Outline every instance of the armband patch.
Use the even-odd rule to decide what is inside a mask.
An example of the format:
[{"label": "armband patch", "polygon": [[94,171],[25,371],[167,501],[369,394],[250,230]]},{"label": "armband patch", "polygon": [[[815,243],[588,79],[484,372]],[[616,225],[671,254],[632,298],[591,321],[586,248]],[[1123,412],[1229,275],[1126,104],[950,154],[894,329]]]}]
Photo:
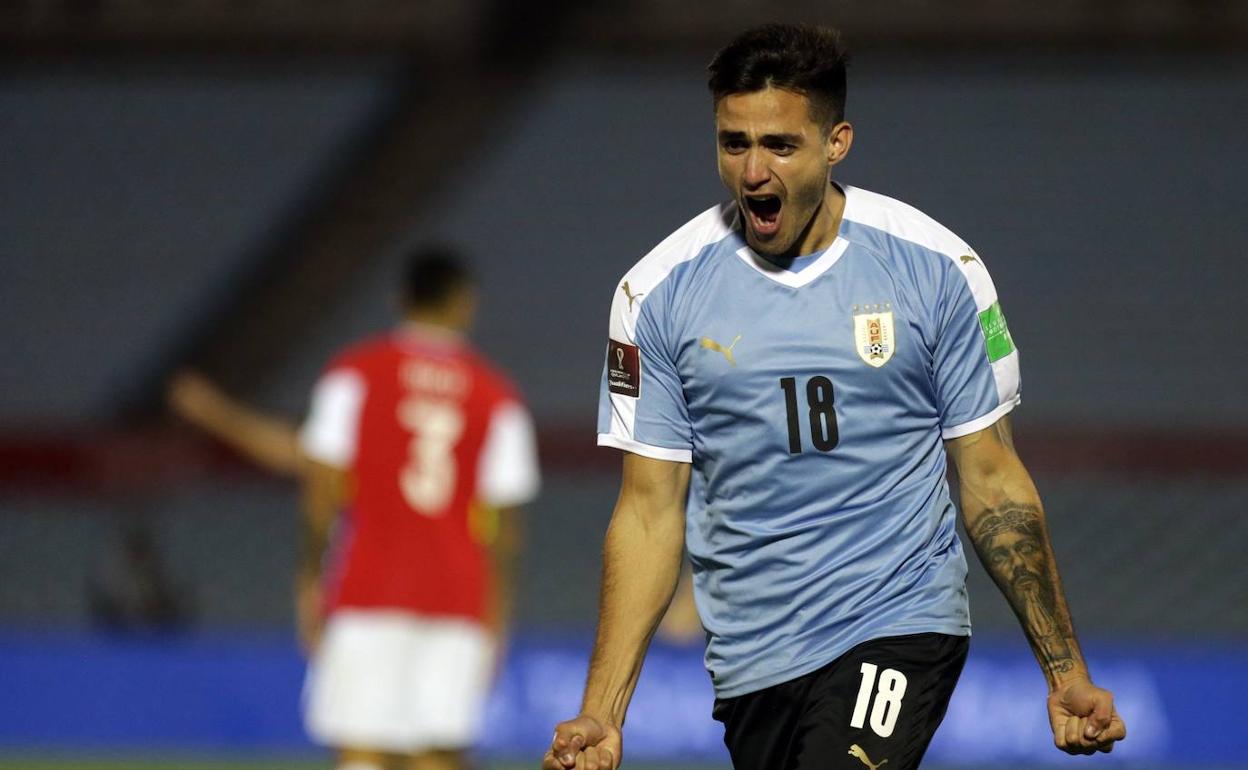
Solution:
[{"label": "armband patch", "polygon": [[640,392],[640,352],[637,346],[618,342],[613,339],[609,341],[607,356],[607,372],[608,388],[610,392],[638,399]]},{"label": "armband patch", "polygon": [[990,307],[978,314],[979,322],[985,338],[986,353],[990,363],[994,363],[1014,352],[1015,348],[1005,317],[998,302],[994,302]]}]

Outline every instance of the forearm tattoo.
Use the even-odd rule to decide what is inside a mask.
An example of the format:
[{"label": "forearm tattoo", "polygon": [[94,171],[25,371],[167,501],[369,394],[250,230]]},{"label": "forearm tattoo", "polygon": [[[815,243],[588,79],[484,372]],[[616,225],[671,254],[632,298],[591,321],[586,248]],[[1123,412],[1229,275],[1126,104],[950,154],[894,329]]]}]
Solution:
[{"label": "forearm tattoo", "polygon": [[1043,666],[1055,676],[1076,668],[1076,650],[1072,623],[1061,594],[1055,561],[1044,524],[1043,515],[1038,505],[1007,501],[996,507],[984,510],[968,530],[984,564],[1020,619],[1032,648]]}]

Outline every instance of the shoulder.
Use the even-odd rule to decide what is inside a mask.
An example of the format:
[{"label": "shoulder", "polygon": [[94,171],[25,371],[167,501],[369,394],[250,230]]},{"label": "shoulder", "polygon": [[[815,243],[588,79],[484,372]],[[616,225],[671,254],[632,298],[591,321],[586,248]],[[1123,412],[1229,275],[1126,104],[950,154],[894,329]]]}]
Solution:
[{"label": "shoulder", "polygon": [[629,269],[617,283],[612,300],[612,334],[626,333],[619,327],[622,323],[630,331],[625,336],[631,336],[632,325],[644,307],[670,278],[684,267],[693,264],[731,236],[738,230],[736,205],[730,201],[711,207],[669,235]]},{"label": "shoulder", "polygon": [[846,186],[847,203],[844,217],[851,230],[862,239],[878,243],[886,239],[893,242],[892,247],[904,250],[908,246],[942,256],[954,262],[962,255],[973,254],[970,246],[948,228],[915,207],[893,198],[859,188]]},{"label": "shoulder", "polygon": [[649,291],[659,285],[679,267],[696,259],[707,252],[708,248],[721,242],[737,229],[735,204],[730,202],[717,205],[705,211],[675,231],[656,246],[640,260],[622,277],[621,284],[627,282],[633,296],[640,290]]},{"label": "shoulder", "polygon": [[378,334],[352,343],[341,349],[331,358],[324,371],[326,373],[343,370],[355,370],[362,373],[375,366],[377,362],[385,359],[394,350],[394,344],[390,334]]},{"label": "shoulder", "polygon": [[475,381],[475,390],[489,401],[498,402],[522,401],[519,389],[506,371],[473,346],[465,346],[462,359],[469,368]]},{"label": "shoulder", "polygon": [[981,259],[968,243],[944,225],[915,207],[890,197],[858,188],[845,186],[847,199],[844,231],[850,240],[871,250],[901,273],[961,276],[978,300],[981,295],[995,294],[990,278]]}]

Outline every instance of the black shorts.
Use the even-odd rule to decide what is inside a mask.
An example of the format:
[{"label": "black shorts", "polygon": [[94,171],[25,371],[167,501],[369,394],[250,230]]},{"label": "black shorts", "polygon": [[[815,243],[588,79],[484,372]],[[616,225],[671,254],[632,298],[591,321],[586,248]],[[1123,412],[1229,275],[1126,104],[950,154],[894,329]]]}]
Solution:
[{"label": "black shorts", "polygon": [[944,715],[967,655],[968,637],[932,633],[876,639],[856,646],[826,666],[796,679],[738,697],[716,700],[712,716],[725,725],[725,739],[735,770],[874,770],[887,762],[887,770],[910,770],[917,767]]}]

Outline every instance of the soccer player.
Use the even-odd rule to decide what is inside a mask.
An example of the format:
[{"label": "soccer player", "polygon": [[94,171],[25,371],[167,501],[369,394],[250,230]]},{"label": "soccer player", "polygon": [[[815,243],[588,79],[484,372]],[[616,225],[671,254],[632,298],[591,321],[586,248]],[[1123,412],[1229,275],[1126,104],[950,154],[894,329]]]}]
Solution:
[{"label": "soccer player", "polygon": [[[391,333],[350,347],[332,362],[316,386],[300,442],[309,468],[304,472],[305,529],[299,571],[299,622],[306,642],[313,650],[306,693],[307,725],[312,737],[340,750],[340,770],[376,770],[404,756],[411,770],[456,770],[465,766],[463,752],[474,740],[510,609],[511,564],[490,562],[491,553],[505,559],[512,553],[514,508],[534,498],[539,482],[533,424],[514,387],[464,339],[477,303],[468,274],[451,254],[435,252],[415,256],[403,286],[407,321]],[[336,554],[322,573],[331,527],[340,511],[346,512]],[[483,544],[502,539],[492,552]]]},{"label": "soccer player", "polygon": [[718,53],[709,67],[720,177],[733,198],[680,227],[624,275],[614,294],[599,416],[599,443],[624,450],[621,491],[606,536],[598,630],[579,716],[559,724],[542,766],[547,770],[617,768],[622,761],[624,719],[651,635],[677,583],[683,541],[688,548],[707,645],[705,659],[717,696],[714,712],[737,770],[916,768],[942,718],[967,653],[969,626],[964,559],[945,473],[949,455],[960,475],[962,518],[981,559],[1013,607],[1049,685],[1048,710],[1057,747],[1073,754],[1110,750],[1126,733],[1109,692],[1092,684],[1065,602],[1039,496],[1012,443],[1008,414],[1019,402],[1018,356],[983,259],[960,238],[917,210],[891,198],[831,181],[831,171],[850,151],[854,130],[845,120],[845,53],[835,30],[773,24],[747,31]]},{"label": "soccer player", "polygon": [[464,751],[474,740],[511,611],[512,563],[519,539],[517,507],[535,497],[539,481],[533,424],[515,388],[465,340],[477,304],[471,278],[453,254],[434,249],[412,255],[404,285],[405,322],[393,332],[348,348],[332,362],[314,389],[310,414],[302,429],[236,402],[197,373],[181,373],[170,386],[169,400],[173,410],[269,470],[302,479],[304,506],[296,608],[301,640],[311,657],[305,696],[305,725],[314,739],[339,751],[339,770],[456,770],[465,767]]}]

